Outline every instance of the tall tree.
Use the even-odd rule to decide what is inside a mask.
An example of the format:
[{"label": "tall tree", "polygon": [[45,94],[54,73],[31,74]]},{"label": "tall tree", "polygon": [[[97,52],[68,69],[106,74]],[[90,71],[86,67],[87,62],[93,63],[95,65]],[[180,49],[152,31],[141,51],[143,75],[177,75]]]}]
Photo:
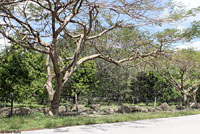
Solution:
[{"label": "tall tree", "polygon": [[[68,83],[66,84],[66,88],[64,89],[65,95],[72,96],[74,97],[74,102],[76,103],[77,109],[78,107],[78,97],[81,96],[87,97],[88,99],[89,100],[92,95],[93,91],[97,88],[98,81],[96,77],[96,74],[97,70],[94,61],[89,61],[84,63],[74,72],[70,78]],[[78,112],[78,109],[77,110]]]},{"label": "tall tree", "polygon": [[24,93],[28,91],[22,89],[26,89],[23,87],[25,87],[31,83],[31,81],[29,78],[29,74],[28,69],[24,61],[25,60],[25,56],[23,56],[27,54],[23,53],[20,53],[24,50],[14,50],[11,54],[4,57],[3,57],[2,61],[0,65],[0,77],[1,75],[0,82],[0,97],[3,97],[5,101],[6,100],[10,100],[10,97],[14,95],[16,100],[18,99],[19,100],[23,98],[24,97]]},{"label": "tall tree", "polygon": [[132,93],[134,97],[139,102],[143,102],[147,104],[150,103],[155,102],[155,107],[156,105],[156,101],[161,102],[172,102],[176,100],[177,99],[176,96],[177,93],[173,91],[171,84],[163,78],[156,72],[150,71],[143,72],[145,71],[141,72],[138,72],[136,75],[131,81],[130,87],[132,91]]},{"label": "tall tree", "polygon": [[195,51],[191,49],[185,50],[180,50],[173,53],[164,61],[162,58],[163,65],[160,62],[158,66],[158,59],[157,61],[157,65],[156,67],[159,74],[164,78],[171,83],[173,87],[183,95],[184,99],[184,106],[187,108],[189,108],[189,99],[192,97],[194,103],[196,104],[197,102],[196,98],[197,94],[200,84],[199,77],[200,77],[198,69],[200,64],[199,63],[199,56],[200,56],[199,52]]},{"label": "tall tree", "polygon": [[[89,60],[92,60],[96,58],[100,58],[113,63],[118,64],[136,59],[142,57],[153,56],[159,53],[161,47],[153,48],[150,52],[144,51],[143,53],[139,53],[136,51],[132,51],[132,54],[128,57],[124,59],[113,59],[106,55],[102,54],[100,50],[96,51],[97,52],[84,57],[80,57],[85,47],[89,45],[91,41],[100,37],[110,31],[117,28],[132,27],[136,27],[143,26],[148,24],[161,23],[167,20],[159,16],[168,3],[161,0],[153,0],[149,1],[143,0],[135,0],[131,1],[127,0],[114,0],[107,1],[93,0],[87,1],[89,0],[18,0],[16,1],[0,1],[0,19],[4,22],[0,24],[1,28],[0,33],[9,40],[15,44],[18,44],[24,47],[46,54],[46,62],[47,78],[45,86],[51,102],[51,114],[58,114],[58,110],[61,93],[65,85],[74,71],[83,63]],[[71,55],[61,56],[58,50],[58,39],[62,37],[72,42],[74,48]],[[95,29],[97,24],[102,27],[96,33]],[[16,33],[20,38],[20,40],[13,37]],[[66,49],[68,49],[72,46],[66,44]],[[53,86],[53,80],[55,80],[55,86]],[[149,42],[148,45],[152,45]]]},{"label": "tall tree", "polygon": [[31,102],[33,100],[38,101],[45,97],[44,96],[43,92],[44,87],[43,86],[45,82],[45,68],[44,70],[45,63],[44,56],[33,51],[30,51],[21,47],[16,45],[17,46],[13,47],[13,51],[8,54],[10,55],[5,55],[2,59],[0,66],[0,97],[2,97],[8,101],[12,93],[15,97],[15,101],[19,102],[23,102],[27,101]]}]

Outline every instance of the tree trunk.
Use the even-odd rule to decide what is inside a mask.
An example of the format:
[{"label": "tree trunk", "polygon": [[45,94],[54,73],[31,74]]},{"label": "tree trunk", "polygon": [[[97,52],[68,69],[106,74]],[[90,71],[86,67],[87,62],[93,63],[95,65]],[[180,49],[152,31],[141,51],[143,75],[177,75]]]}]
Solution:
[{"label": "tree trunk", "polygon": [[9,117],[12,117],[13,115],[13,106],[14,100],[14,96],[15,95],[11,94],[11,101],[10,112]]},{"label": "tree trunk", "polygon": [[132,96],[131,95],[132,103],[135,104],[135,98],[136,97]]},{"label": "tree trunk", "polygon": [[88,95],[88,105],[91,105],[92,103],[92,101],[90,95]]},{"label": "tree trunk", "polygon": [[189,103],[188,95],[184,94],[183,97],[184,95],[184,103],[185,109],[189,109],[190,108]]},{"label": "tree trunk", "polygon": [[154,97],[154,108],[158,107],[157,106],[157,99],[158,98]]},{"label": "tree trunk", "polygon": [[76,112],[78,112],[78,97],[76,92],[75,96],[75,100]]},{"label": "tree trunk", "polygon": [[53,95],[53,99],[51,101],[50,111],[51,111],[53,115],[58,115],[59,111],[59,104],[62,91],[62,87],[63,89],[62,84],[62,77],[60,76],[55,80],[57,80],[56,83],[55,91]]},{"label": "tree trunk", "polygon": [[197,104],[197,93],[194,93],[193,96],[193,100],[196,106]]},{"label": "tree trunk", "polygon": [[198,86],[193,92],[192,96],[193,94],[193,100],[196,106],[197,104],[197,98]]},{"label": "tree trunk", "polygon": [[[50,111],[51,111],[53,115],[58,115],[59,111],[58,112],[59,108],[59,103],[60,97],[54,97],[54,98],[51,102]],[[50,113],[50,115],[51,115],[51,114]]]},{"label": "tree trunk", "polygon": [[120,91],[119,84],[118,87],[118,105],[121,105],[122,103],[122,95]]},{"label": "tree trunk", "polygon": [[43,96],[40,100],[39,104],[42,105],[44,104],[44,100]]},{"label": "tree trunk", "polygon": [[6,107],[7,103],[6,97],[4,97],[3,101],[4,99],[4,109]]}]

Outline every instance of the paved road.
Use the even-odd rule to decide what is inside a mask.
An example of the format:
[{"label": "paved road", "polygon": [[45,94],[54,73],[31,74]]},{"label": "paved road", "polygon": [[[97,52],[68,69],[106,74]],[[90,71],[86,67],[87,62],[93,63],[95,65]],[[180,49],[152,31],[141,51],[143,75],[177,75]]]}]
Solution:
[{"label": "paved road", "polygon": [[54,129],[48,129],[33,131],[25,131],[21,133],[24,134],[200,134],[200,115],[194,115],[190,116],[176,117],[169,118],[153,119],[149,120],[145,120],[128,122],[124,122],[107,124],[87,125],[80,126],[66,127]]}]

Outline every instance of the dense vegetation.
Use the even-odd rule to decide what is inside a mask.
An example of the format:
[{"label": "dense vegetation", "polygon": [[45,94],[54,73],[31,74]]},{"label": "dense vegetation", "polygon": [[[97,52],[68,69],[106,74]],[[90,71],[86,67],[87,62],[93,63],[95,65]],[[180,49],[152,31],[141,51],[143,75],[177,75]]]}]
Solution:
[{"label": "dense vegetation", "polygon": [[[124,103],[145,103],[146,105],[166,102],[169,103],[182,105],[186,108],[190,108],[190,103],[198,104],[200,96],[199,92],[200,80],[200,74],[199,70],[200,60],[200,52],[192,49],[186,49],[178,50],[173,48],[175,43],[186,42],[199,38],[199,21],[192,22],[190,27],[181,31],[175,27],[166,28],[164,25],[194,16],[199,13],[199,9],[186,10],[178,8],[174,8],[175,5],[169,1],[157,0],[146,1],[140,0],[134,1],[124,0],[108,1],[103,3],[98,1],[76,0],[68,0],[64,1],[56,0],[42,0],[38,1],[32,0],[24,1],[19,0],[15,1],[0,1],[0,23],[0,35],[8,40],[10,45],[1,50],[0,61],[0,100],[3,105],[12,102],[32,105],[33,104],[38,104],[50,107],[49,115],[58,115],[59,110],[59,106],[64,104],[71,105],[80,103],[87,105],[98,103],[109,104],[114,103],[120,105]],[[168,16],[162,16],[165,10],[170,11]]]},{"label": "dense vegetation", "polygon": [[[168,69],[163,64],[162,73],[166,73],[164,78],[160,73],[150,66],[143,67],[143,65],[139,65],[136,67],[119,66],[100,60],[96,60],[94,61],[86,62],[76,70],[70,78],[69,83],[65,87],[61,99],[61,104],[75,104],[77,99],[78,103],[87,105],[94,103],[110,104],[114,103],[117,104],[128,103],[135,104],[140,103],[151,104],[157,101],[157,103],[162,103],[166,102],[170,104],[183,104],[183,96],[172,84],[166,77],[170,78],[167,73]],[[33,104],[48,105],[49,101],[47,93],[44,88],[45,78],[45,56],[27,50],[17,46],[10,54],[3,57],[0,67],[0,86],[1,84],[0,93],[0,99],[2,103],[9,103],[11,100],[11,95],[13,95],[15,103],[21,103],[31,105]],[[197,65],[191,68],[190,76],[190,80],[185,81],[192,86],[196,81],[198,82],[199,77],[198,68],[195,72]],[[182,52],[186,54],[190,53],[196,56],[200,55],[198,51],[189,49],[187,50],[179,50],[174,52],[174,54],[178,54]],[[177,81],[181,81],[178,72],[173,70],[177,68],[177,64],[170,63],[173,66],[172,74]],[[197,101],[199,101],[200,95],[197,91]],[[188,100],[193,103],[192,95]],[[116,50],[110,50],[111,53]]]}]

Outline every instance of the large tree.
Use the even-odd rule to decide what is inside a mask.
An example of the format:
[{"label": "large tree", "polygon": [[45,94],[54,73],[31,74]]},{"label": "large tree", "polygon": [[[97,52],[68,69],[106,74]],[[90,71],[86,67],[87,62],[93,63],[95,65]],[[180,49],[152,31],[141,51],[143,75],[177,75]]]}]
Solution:
[{"label": "large tree", "polygon": [[[0,16],[1,24],[0,33],[14,44],[18,44],[24,47],[46,54],[46,62],[47,78],[45,86],[51,102],[51,110],[52,114],[58,114],[58,110],[61,93],[65,85],[74,71],[83,63],[89,60],[92,60],[96,58],[100,58],[113,63],[118,64],[139,58],[143,58],[149,56],[153,56],[159,53],[161,47],[151,47],[150,51],[146,51],[138,52],[138,48],[133,50],[126,59],[121,59],[121,57],[113,59],[108,56],[103,54],[91,41],[98,38],[114,29],[118,29],[126,27],[130,27],[130,28],[148,25],[149,24],[159,24],[167,20],[161,17],[162,12],[168,3],[161,0],[135,0],[131,1],[127,0],[106,0],[102,1],[98,0],[16,0],[14,1],[0,0]],[[62,52],[58,50],[58,39],[62,37],[71,43],[66,43],[65,49],[68,49],[72,51],[71,55],[62,55]],[[85,47],[89,46],[96,49],[95,53],[82,57],[81,55]],[[149,41],[138,45],[138,47],[146,45],[152,46],[152,41]],[[55,86],[52,84],[55,79]]]},{"label": "large tree", "polygon": [[1,61],[0,68],[0,99],[2,99],[8,101],[13,93],[14,97],[15,95],[15,101],[24,103],[25,101],[30,103],[34,100],[33,99],[37,100],[41,102],[45,98],[43,97],[47,98],[43,91],[45,91],[43,86],[45,82],[45,68],[44,70],[45,63],[44,56],[33,51],[28,50],[19,46],[15,46],[11,49],[13,49],[9,54],[4,56]]},{"label": "large tree", "polygon": [[156,68],[159,74],[169,82],[170,82],[175,89],[182,94],[182,95],[184,99],[184,104],[185,108],[189,108],[189,101],[191,98],[192,96],[192,101],[196,104],[197,104],[197,100],[196,99],[198,91],[200,85],[199,76],[200,78],[199,71],[199,59],[200,53],[191,49],[187,49],[183,50],[179,50],[175,52],[172,52],[164,61],[162,58],[162,61],[157,60],[157,61],[153,63],[157,63]]},{"label": "large tree", "polygon": [[161,77],[158,73],[152,71],[148,71],[144,72],[144,71],[142,72],[138,72],[136,76],[131,81],[130,87],[132,91],[133,96],[140,102],[145,102],[146,104],[158,101],[159,102],[168,102],[175,98],[172,90],[170,89],[171,87],[170,83],[167,83],[167,81]]}]

